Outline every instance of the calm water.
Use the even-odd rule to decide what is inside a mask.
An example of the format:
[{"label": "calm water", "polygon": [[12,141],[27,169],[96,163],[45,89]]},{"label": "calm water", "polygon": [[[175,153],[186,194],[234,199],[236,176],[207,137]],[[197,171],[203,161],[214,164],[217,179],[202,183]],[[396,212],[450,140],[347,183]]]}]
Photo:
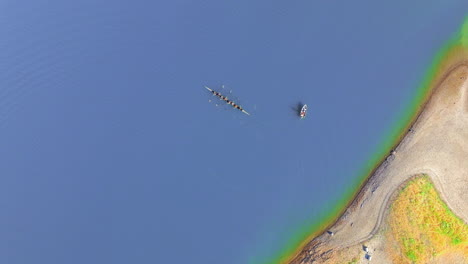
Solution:
[{"label": "calm water", "polygon": [[[411,96],[436,51],[459,28],[468,7],[467,1],[392,1],[383,5],[370,1],[254,1],[178,1],[40,1],[5,1],[0,4],[0,166],[0,238],[0,263],[177,263],[182,258],[192,263],[244,263],[251,258],[262,259],[280,251],[298,226],[312,220],[341,197],[405,104]],[[210,96],[202,85],[218,88],[224,83],[232,91],[251,116],[208,103]],[[309,104],[309,117],[298,121],[293,108],[300,102]]]}]

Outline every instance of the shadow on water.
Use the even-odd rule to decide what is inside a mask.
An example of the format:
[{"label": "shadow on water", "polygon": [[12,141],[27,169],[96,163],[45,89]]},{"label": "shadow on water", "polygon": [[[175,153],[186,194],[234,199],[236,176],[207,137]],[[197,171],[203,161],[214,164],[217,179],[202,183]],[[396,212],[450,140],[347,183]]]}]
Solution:
[{"label": "shadow on water", "polygon": [[303,103],[299,101],[300,102],[295,103],[293,107],[292,105],[290,108],[292,114],[296,117],[300,117],[300,112],[304,103]]}]

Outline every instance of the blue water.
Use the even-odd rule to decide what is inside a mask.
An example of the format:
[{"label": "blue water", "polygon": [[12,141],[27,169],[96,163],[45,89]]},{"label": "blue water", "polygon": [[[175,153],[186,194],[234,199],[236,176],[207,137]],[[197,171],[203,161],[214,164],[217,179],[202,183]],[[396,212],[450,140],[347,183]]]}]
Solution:
[{"label": "blue water", "polygon": [[[459,27],[468,7],[467,1],[392,1],[378,4],[373,1],[153,1],[3,1],[0,5],[0,209],[0,263],[160,263],[242,263],[276,254],[300,225],[312,220],[342,195],[405,105],[410,99],[433,55]],[[224,83],[253,116],[209,104],[210,95],[202,85],[218,88]],[[309,104],[309,116],[300,122],[293,109],[300,102]]]}]

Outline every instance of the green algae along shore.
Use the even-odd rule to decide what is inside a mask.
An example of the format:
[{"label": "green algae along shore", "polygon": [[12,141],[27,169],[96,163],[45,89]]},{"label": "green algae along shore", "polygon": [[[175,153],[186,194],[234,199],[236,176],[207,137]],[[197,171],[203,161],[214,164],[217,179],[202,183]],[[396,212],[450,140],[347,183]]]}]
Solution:
[{"label": "green algae along shore", "polygon": [[315,222],[299,228],[286,247],[282,251],[272,258],[262,263],[289,263],[298,256],[309,243],[316,237],[323,233],[330,228],[345,211],[352,202],[356,199],[359,192],[368,181],[370,176],[374,174],[377,168],[384,162],[391,150],[397,146],[413,125],[416,120],[433,94],[435,90],[450,72],[464,62],[468,60],[468,18],[466,18],[461,28],[435,56],[432,63],[416,91],[411,102],[399,115],[398,121],[393,125],[393,129],[383,137],[382,143],[359,172],[355,182],[342,197],[327,213],[317,218]]}]

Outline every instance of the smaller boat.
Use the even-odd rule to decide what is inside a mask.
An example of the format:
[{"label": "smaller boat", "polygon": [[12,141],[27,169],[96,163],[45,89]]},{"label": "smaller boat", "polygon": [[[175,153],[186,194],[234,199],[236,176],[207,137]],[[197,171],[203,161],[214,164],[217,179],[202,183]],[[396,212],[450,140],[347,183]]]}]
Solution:
[{"label": "smaller boat", "polygon": [[304,104],[301,109],[299,115],[301,119],[305,118],[307,113],[307,106],[308,105]]}]

